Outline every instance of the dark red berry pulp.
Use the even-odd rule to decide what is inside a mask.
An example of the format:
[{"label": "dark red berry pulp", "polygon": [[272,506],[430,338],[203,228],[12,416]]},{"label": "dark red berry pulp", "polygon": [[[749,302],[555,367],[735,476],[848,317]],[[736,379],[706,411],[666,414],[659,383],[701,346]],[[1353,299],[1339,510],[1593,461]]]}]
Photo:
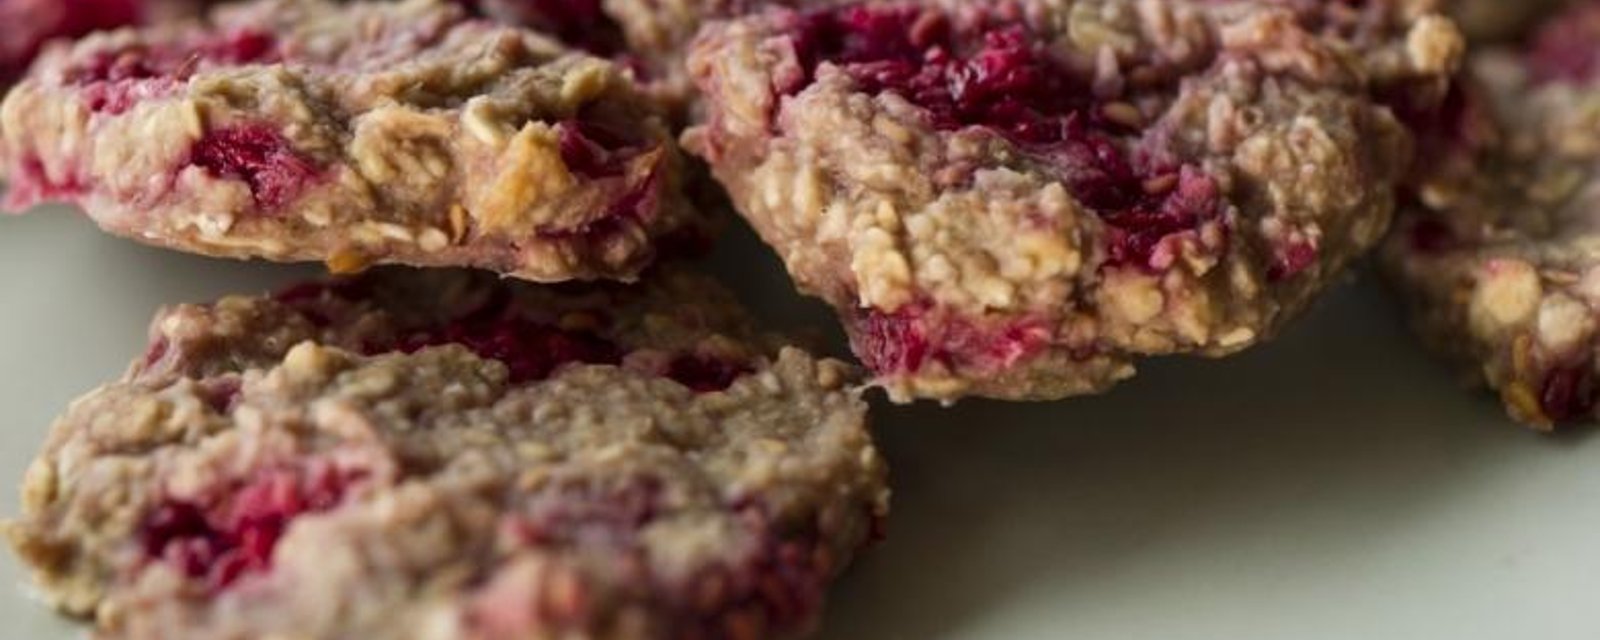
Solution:
[{"label": "dark red berry pulp", "polygon": [[115,114],[123,113],[144,99],[167,95],[175,91],[203,65],[238,65],[269,62],[277,58],[277,40],[269,33],[247,29],[242,29],[216,35],[203,40],[155,46],[141,46],[97,51],[64,72],[65,82],[79,87],[91,111]]},{"label": "dark red berry pulp", "polygon": [[601,0],[456,0],[474,14],[484,15],[518,25],[532,27],[570,45],[598,55],[613,56],[625,50],[621,28],[605,11]]},{"label": "dark red berry pulp", "polygon": [[1549,419],[1557,423],[1571,421],[1589,416],[1595,408],[1597,391],[1592,371],[1586,366],[1553,369],[1546,377],[1542,385],[1540,396],[1541,408]]},{"label": "dark red berry pulp", "polygon": [[1052,166],[1079,201],[1097,212],[1112,228],[1107,249],[1109,265],[1129,265],[1156,271],[1166,268],[1159,250],[1166,238],[1190,232],[1220,216],[1220,199],[1214,180],[1198,168],[1141,151],[1135,122],[1116,122],[1106,116],[1107,104],[1096,98],[1083,77],[1054,60],[1037,35],[1022,24],[995,19],[982,24],[956,24],[940,10],[909,6],[857,6],[802,14],[791,40],[805,71],[802,79],[779,90],[793,96],[814,82],[825,63],[845,73],[862,93],[894,94],[920,107],[933,127],[947,131],[978,127],[991,130],[1016,144],[1036,161]]},{"label": "dark red berry pulp", "polygon": [[575,363],[592,364],[618,364],[623,354],[616,345],[592,332],[567,330],[514,316],[485,319],[467,318],[414,334],[402,343],[401,350],[411,352],[427,347],[456,343],[483,358],[499,361],[507,366],[512,382],[519,383],[545,379],[562,366]]},{"label": "dark red berry pulp", "polygon": [[320,466],[309,471],[285,469],[268,470],[232,489],[229,494],[206,504],[191,501],[171,500],[162,503],[148,516],[142,528],[140,538],[144,552],[152,559],[166,562],[189,577],[203,580],[213,589],[225,588],[244,576],[269,570],[274,550],[294,519],[305,514],[326,511],[340,503],[350,484],[360,479],[360,475]]},{"label": "dark red berry pulp", "polygon": [[596,179],[619,176],[625,172],[628,162],[639,155],[643,150],[624,135],[600,124],[578,119],[570,119],[560,123],[558,129],[560,154],[569,171],[583,178]]},{"label": "dark red berry pulp", "polygon": [[956,317],[947,317],[929,304],[913,304],[891,313],[872,310],[857,322],[853,338],[854,350],[872,371],[915,373],[936,362],[953,369],[969,369],[992,372],[1002,371],[1044,350],[1049,344],[1050,332],[1043,323],[1013,319],[1002,322],[982,322]]},{"label": "dark red berry pulp", "polygon": [[266,210],[276,209],[293,199],[319,177],[320,170],[314,162],[294,149],[289,141],[272,126],[265,124],[244,124],[211,131],[195,143],[190,152],[190,164],[207,170],[212,176],[243,181],[247,184],[257,205]]},{"label": "dark red berry pulp", "polygon": [[1590,81],[1600,70],[1600,43],[1596,42],[1600,34],[1600,3],[1592,0],[1578,5],[1549,21],[1534,34],[1527,55],[1527,63],[1535,78],[1545,82],[1563,82],[1580,83]]}]

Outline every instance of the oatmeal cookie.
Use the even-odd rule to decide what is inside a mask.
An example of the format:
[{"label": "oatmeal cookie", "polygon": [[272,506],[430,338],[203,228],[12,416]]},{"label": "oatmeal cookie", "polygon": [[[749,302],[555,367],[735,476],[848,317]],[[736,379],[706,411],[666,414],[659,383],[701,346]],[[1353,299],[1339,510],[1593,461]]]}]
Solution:
[{"label": "oatmeal cookie", "polygon": [[709,26],[690,53],[690,71],[705,95],[707,119],[684,135],[690,149],[706,159],[743,214],[778,252],[801,287],[837,307],[858,353],[896,400],[972,396],[1042,400],[1102,390],[1133,374],[1136,358],[1179,353],[1225,356],[1270,337],[1384,234],[1393,212],[1395,187],[1408,174],[1413,140],[1394,112],[1429,114],[1443,98],[1463,51],[1461,35],[1429,2],[1034,0],[975,3],[875,2],[825,10],[775,11]]},{"label": "oatmeal cookie", "polygon": [[743,315],[716,285],[685,273],[659,273],[637,288],[574,284],[551,290],[461,271],[379,271],[354,279],[308,284],[265,297],[239,297],[163,310],[153,323],[149,350],[122,379],[80,398],[58,422],[25,480],[23,515],[6,530],[50,601],[69,612],[92,617],[103,639],[316,639],[737,638],[781,637],[804,631],[816,620],[825,584],[876,534],[887,507],[884,464],[873,446],[849,368],[752,333]]},{"label": "oatmeal cookie", "polygon": [[1525,50],[1489,50],[1474,56],[1474,90],[1451,120],[1454,145],[1435,155],[1450,171],[1434,177],[1403,212],[1395,233],[1385,244],[1382,261],[1409,308],[1418,332],[1429,346],[1463,364],[1468,377],[1498,391],[1512,418],[1543,430],[1596,417],[1597,320],[1600,306],[1600,139],[1600,3],[1591,1],[1556,17],[1535,35]]},{"label": "oatmeal cookie", "polygon": [[656,241],[685,229],[693,220],[679,188],[681,159],[660,111],[614,63],[572,51],[535,33],[468,17],[460,7],[431,0],[337,4],[323,0],[262,0],[219,8],[204,22],[96,34],[44,56],[0,107],[0,150],[13,182],[8,205],[17,209],[50,199],[78,203],[103,229],[145,242],[208,255],[325,262],[337,272],[376,263],[478,267],[537,281],[634,277],[655,255]]}]

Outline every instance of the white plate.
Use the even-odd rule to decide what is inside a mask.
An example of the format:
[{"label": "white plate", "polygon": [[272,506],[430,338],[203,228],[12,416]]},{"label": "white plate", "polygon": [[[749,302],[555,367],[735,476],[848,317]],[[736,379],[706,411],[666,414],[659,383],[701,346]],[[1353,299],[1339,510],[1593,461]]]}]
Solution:
[{"label": "white plate", "polygon": [[[955,409],[879,407],[875,418],[894,472],[895,504],[888,543],[869,553],[834,591],[822,638],[856,640],[992,639],[1312,639],[1325,638],[1572,639],[1600,637],[1600,443],[1587,435],[1542,438],[1510,426],[1488,399],[1460,391],[1446,371],[1417,352],[1379,288],[1366,282],[1339,291],[1280,342],[1227,361],[1175,360],[1151,364],[1138,379],[1107,396],[1050,404],[965,403]],[[145,324],[158,305],[263,289],[310,272],[307,268],[214,261],[153,250],[103,236],[76,214],[54,209],[0,222],[0,400],[10,422],[0,436],[0,485],[15,483],[51,420],[73,397],[118,374],[142,348]],[[770,316],[803,326],[832,327],[816,308],[795,298],[772,258],[746,235],[736,235],[717,257],[742,291]],[[0,553],[0,582],[17,586],[0,595],[0,639],[51,640],[79,635],[28,598],[14,559]],[[15,514],[15,492],[6,488],[0,512]]]}]

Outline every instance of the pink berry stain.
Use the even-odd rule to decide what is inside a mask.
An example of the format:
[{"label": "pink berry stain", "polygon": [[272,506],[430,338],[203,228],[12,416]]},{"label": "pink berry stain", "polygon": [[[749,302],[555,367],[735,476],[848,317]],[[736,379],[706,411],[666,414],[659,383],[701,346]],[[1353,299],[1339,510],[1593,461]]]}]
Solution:
[{"label": "pink berry stain", "polygon": [[1128,153],[1120,139],[1139,134],[1135,127],[1105,117],[1105,105],[1094,98],[1086,80],[1054,61],[1036,36],[1024,26],[996,18],[992,24],[959,27],[943,12],[910,6],[854,7],[804,13],[791,40],[806,72],[802,81],[779,89],[782,94],[796,94],[814,81],[825,62],[848,75],[861,91],[875,94],[892,93],[919,106],[934,127],[947,131],[976,127],[991,130],[1010,140],[1035,159],[1053,167],[1080,202],[1094,210],[1108,223],[1108,264],[1163,271],[1159,251],[1167,238],[1191,233],[1221,216],[1220,198],[1215,181],[1198,167],[1163,160],[1145,152]]},{"label": "pink berry stain", "polygon": [[297,517],[330,510],[342,500],[349,485],[361,479],[361,474],[337,471],[331,467],[314,465],[308,469],[269,469],[231,489],[227,495],[206,503],[171,499],[157,506],[142,526],[141,541],[146,556],[167,563],[187,576],[203,581],[213,590],[225,589],[244,576],[269,571],[277,544]]},{"label": "pink berry stain", "polygon": [[213,177],[242,181],[247,184],[257,206],[264,210],[275,210],[292,200],[319,177],[321,171],[313,161],[295,150],[286,138],[270,125],[254,123],[231,126],[211,131],[194,144],[190,153],[190,164],[204,169]]},{"label": "pink berry stain", "polygon": [[143,100],[165,96],[179,91],[188,78],[204,65],[240,65],[270,62],[277,59],[277,41],[270,33],[248,29],[242,29],[216,35],[201,41],[154,46],[133,47],[119,50],[111,49],[94,52],[65,72],[64,79],[68,84],[79,87],[86,105],[94,112],[114,115],[126,112]]},{"label": "pink berry stain", "polygon": [[1530,42],[1527,54],[1527,63],[1535,78],[1545,82],[1583,83],[1592,80],[1600,70],[1600,43],[1596,42],[1600,34],[1600,2],[1590,1],[1575,4],[1572,8],[1550,20],[1536,32]]}]

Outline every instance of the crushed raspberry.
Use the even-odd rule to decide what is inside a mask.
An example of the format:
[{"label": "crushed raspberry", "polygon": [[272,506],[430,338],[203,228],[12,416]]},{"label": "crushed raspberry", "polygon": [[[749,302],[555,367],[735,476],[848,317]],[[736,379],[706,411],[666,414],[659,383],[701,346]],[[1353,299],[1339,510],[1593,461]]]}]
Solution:
[{"label": "crushed raspberry", "polygon": [[439,327],[418,332],[403,340],[398,349],[409,353],[428,347],[456,343],[483,358],[496,360],[507,366],[512,383],[523,383],[545,379],[562,366],[575,363],[594,364],[618,364],[623,354],[616,345],[594,333],[584,331],[566,330],[509,314],[493,316],[474,314]]},{"label": "crushed raspberry", "polygon": [[1579,4],[1548,22],[1535,33],[1527,50],[1527,63],[1534,76],[1540,81],[1581,83],[1592,79],[1600,69],[1600,46],[1595,42],[1600,33],[1600,2],[1588,2]]},{"label": "crushed raspberry", "polygon": [[661,189],[658,171],[653,170],[645,178],[615,197],[598,217],[574,228],[564,229],[540,229],[538,235],[542,238],[572,242],[589,247],[602,247],[609,240],[623,235],[625,231],[654,217],[659,208]]},{"label": "crushed raspberry", "polygon": [[696,392],[705,393],[726,390],[739,378],[752,372],[746,364],[718,357],[696,354],[687,354],[679,356],[670,362],[665,375]]},{"label": "crushed raspberry", "polygon": [[1049,344],[1050,332],[1042,323],[1015,320],[995,327],[971,319],[941,317],[927,304],[917,304],[889,313],[873,310],[859,323],[854,336],[855,351],[869,368],[878,373],[915,373],[936,362],[952,368],[970,368],[992,372],[1003,371],[1039,353]]},{"label": "crushed raspberry", "polygon": [[1555,369],[1549,373],[1543,382],[1540,394],[1540,404],[1547,418],[1555,422],[1565,422],[1589,416],[1594,410],[1596,398],[1596,389],[1593,373],[1588,366]]},{"label": "crushed raspberry", "polygon": [[[693,607],[682,612],[687,618],[680,623],[687,630],[682,637],[740,637],[730,629],[741,629],[750,637],[784,636],[809,624],[820,613],[825,583],[834,570],[832,556],[813,530],[778,532],[768,516],[753,509],[739,513],[752,538],[763,541],[759,549],[736,562],[702,569],[690,581],[685,593],[692,594]],[[754,621],[735,626],[739,620]]]},{"label": "crushed raspberry", "polygon": [[269,570],[276,545],[296,516],[329,510],[340,502],[350,484],[360,479],[361,475],[338,471],[330,467],[319,466],[310,471],[282,470],[267,471],[210,505],[174,500],[161,503],[147,519],[141,531],[142,546],[148,557],[168,563],[192,578],[203,579],[214,591],[226,588],[243,576]]},{"label": "crushed raspberry", "polygon": [[190,153],[190,164],[206,169],[214,177],[245,181],[257,205],[268,210],[275,209],[290,201],[319,176],[320,170],[313,161],[296,151],[288,140],[273,127],[266,124],[243,124],[211,131],[194,144]]},{"label": "crushed raspberry", "polygon": [[558,127],[560,154],[569,171],[584,178],[598,179],[622,175],[625,171],[628,161],[637,156],[641,149],[630,142],[624,135],[597,123],[575,119],[562,121]]},{"label": "crushed raspberry", "polygon": [[19,211],[36,204],[47,202],[71,202],[88,192],[88,187],[76,178],[70,177],[62,179],[52,178],[41,160],[35,155],[28,154],[21,157],[12,163],[3,203],[6,209]]},{"label": "crushed raspberry", "polygon": [[915,372],[921,370],[934,347],[919,322],[924,310],[907,308],[894,313],[871,312],[867,315],[855,340],[855,351],[869,368],[877,372]]},{"label": "crushed raspberry", "polygon": [[1316,263],[1320,253],[1319,249],[1314,243],[1307,241],[1295,241],[1278,248],[1268,269],[1267,276],[1269,281],[1276,282],[1282,281],[1298,275]]},{"label": "crushed raspberry", "polygon": [[1094,210],[1114,227],[1108,250],[1111,266],[1130,265],[1160,272],[1158,251],[1165,238],[1192,232],[1220,217],[1220,198],[1214,180],[1198,168],[1159,160],[1151,154],[1128,154],[1118,140],[1139,133],[1127,124],[1110,121],[1085,79],[1054,61],[1036,36],[1024,26],[996,19],[967,29],[958,28],[944,12],[912,6],[879,7],[857,6],[805,13],[791,41],[806,72],[798,81],[780,89],[781,94],[795,94],[815,80],[819,66],[828,62],[849,76],[863,93],[892,93],[922,108],[932,126],[947,131],[981,126],[1014,142],[1036,160],[1054,167],[1078,200]]},{"label": "crushed raspberry", "polygon": [[1454,232],[1445,224],[1436,220],[1424,219],[1416,222],[1412,225],[1409,234],[1411,248],[1418,253],[1427,254],[1437,254],[1451,249],[1455,243]]},{"label": "crushed raspberry", "polygon": [[230,32],[204,41],[152,48],[148,47],[97,51],[64,72],[64,82],[81,88],[84,101],[93,112],[114,114],[124,113],[143,100],[170,95],[178,91],[189,77],[204,64],[235,65],[269,62],[277,58],[277,40],[267,32],[246,29]]}]

